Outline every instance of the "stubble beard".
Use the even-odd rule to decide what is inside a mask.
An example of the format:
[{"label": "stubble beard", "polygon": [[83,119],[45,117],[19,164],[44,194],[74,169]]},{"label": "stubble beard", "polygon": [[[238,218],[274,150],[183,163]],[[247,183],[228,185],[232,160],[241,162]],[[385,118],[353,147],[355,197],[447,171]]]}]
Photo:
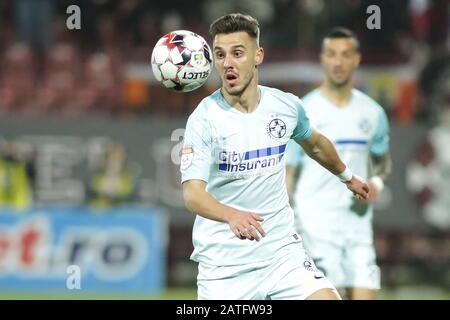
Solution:
[{"label": "stubble beard", "polygon": [[[250,78],[244,85],[242,89],[237,91],[233,92],[229,90],[228,90],[226,86],[224,86],[225,91],[231,96],[241,96],[246,90],[248,88],[254,77],[254,73],[251,73],[251,77]],[[231,89],[233,89],[232,87]]]},{"label": "stubble beard", "polygon": [[329,82],[334,88],[339,89],[346,87],[349,83],[351,79],[351,76],[350,76],[345,79],[339,82],[334,80],[330,77],[329,78]]}]

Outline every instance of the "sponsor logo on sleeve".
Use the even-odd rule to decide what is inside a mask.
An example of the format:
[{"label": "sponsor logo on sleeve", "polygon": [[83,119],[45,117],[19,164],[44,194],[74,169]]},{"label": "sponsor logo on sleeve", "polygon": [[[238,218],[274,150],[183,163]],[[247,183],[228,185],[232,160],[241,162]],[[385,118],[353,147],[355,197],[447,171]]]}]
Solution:
[{"label": "sponsor logo on sleeve", "polygon": [[193,147],[185,147],[182,149],[181,164],[181,168],[182,170],[186,170],[191,165],[193,158]]}]

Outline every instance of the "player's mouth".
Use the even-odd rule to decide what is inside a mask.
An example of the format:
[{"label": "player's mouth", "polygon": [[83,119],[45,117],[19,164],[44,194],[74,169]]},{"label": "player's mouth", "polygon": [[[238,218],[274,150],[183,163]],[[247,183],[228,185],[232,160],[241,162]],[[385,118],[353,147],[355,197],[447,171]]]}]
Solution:
[{"label": "player's mouth", "polygon": [[232,86],[236,84],[238,80],[238,76],[232,73],[229,73],[225,75],[225,79],[228,84]]},{"label": "player's mouth", "polygon": [[334,69],[333,72],[334,76],[338,77],[342,77],[346,74],[345,73],[343,69]]}]

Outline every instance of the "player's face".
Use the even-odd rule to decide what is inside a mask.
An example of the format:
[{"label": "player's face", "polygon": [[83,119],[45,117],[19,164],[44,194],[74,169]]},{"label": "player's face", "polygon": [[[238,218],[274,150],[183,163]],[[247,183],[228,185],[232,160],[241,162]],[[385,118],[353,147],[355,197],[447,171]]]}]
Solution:
[{"label": "player's face", "polygon": [[321,62],[325,70],[327,76],[327,80],[331,82],[334,85],[338,87],[346,85],[351,79],[354,69],[358,67],[361,58],[353,40],[348,38],[338,38],[336,39],[325,39],[321,54]]},{"label": "player's face", "polygon": [[255,39],[251,38],[246,32],[236,32],[227,34],[217,34],[214,39],[213,47],[215,66],[222,81],[222,87],[228,94],[236,96],[241,95],[250,85],[255,88],[257,84],[257,77],[255,77],[256,66],[262,62],[263,58],[263,49],[258,47]]}]

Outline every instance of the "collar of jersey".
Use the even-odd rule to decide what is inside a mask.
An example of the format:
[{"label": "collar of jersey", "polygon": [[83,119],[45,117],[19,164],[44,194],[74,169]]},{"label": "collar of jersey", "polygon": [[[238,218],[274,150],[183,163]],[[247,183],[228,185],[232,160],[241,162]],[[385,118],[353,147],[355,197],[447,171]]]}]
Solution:
[{"label": "collar of jersey", "polygon": [[332,102],[326,97],[321,93],[320,88],[317,88],[317,94],[330,106],[328,107],[332,107],[332,109],[337,111],[340,112],[351,109],[351,107],[355,98],[355,90],[354,88],[352,89],[350,99],[346,105],[340,107],[336,105]]},{"label": "collar of jersey", "polygon": [[261,101],[263,100],[264,90],[262,86],[258,85],[258,89],[260,93],[260,99],[257,107],[253,112],[249,113],[245,113],[238,110],[229,104],[221,93],[221,89],[217,89],[214,95],[216,95],[218,104],[223,108],[232,112],[236,113],[240,115],[251,115],[256,113],[261,107]]}]

